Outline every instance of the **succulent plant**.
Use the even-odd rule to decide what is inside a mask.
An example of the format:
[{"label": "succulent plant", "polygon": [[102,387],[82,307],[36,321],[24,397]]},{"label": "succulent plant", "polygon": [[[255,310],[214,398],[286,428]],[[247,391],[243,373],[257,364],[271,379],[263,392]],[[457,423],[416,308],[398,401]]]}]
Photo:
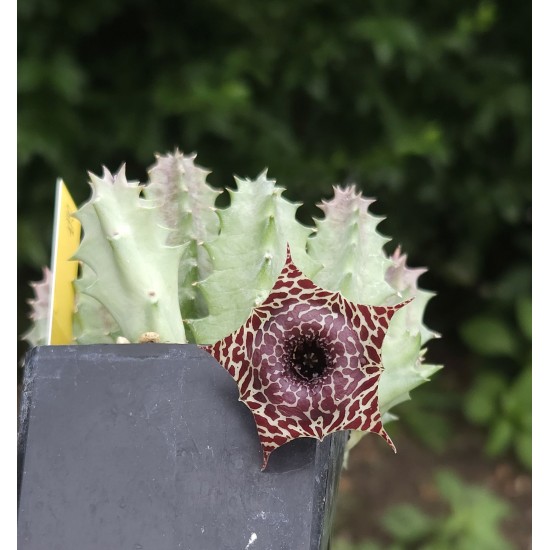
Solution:
[{"label": "succulent plant", "polygon": [[[140,197],[143,187],[137,182],[127,181],[124,167],[114,176],[106,169],[102,178],[90,174],[90,184],[93,192],[91,199],[78,210],[76,217],[81,221],[84,237],[75,257],[94,272],[86,272],[86,279],[80,279],[77,286],[79,293],[90,297],[106,308],[120,329],[122,335],[132,341],[137,341],[144,331],[143,327],[161,334],[165,341],[186,342],[178,300],[178,270],[185,246],[170,243],[171,231],[161,223],[159,208],[151,201]],[[88,317],[84,318],[79,309],[77,318],[85,335]]]},{"label": "succulent plant", "polygon": [[22,337],[32,346],[46,345],[48,338],[48,320],[52,280],[52,275],[49,267],[43,267],[43,278],[39,281],[30,283],[34,294],[34,298],[28,300],[31,310],[29,316],[31,320],[31,327]]},{"label": "succulent plant", "polygon": [[[206,183],[208,172],[195,164],[195,155],[186,156],[179,152],[157,157],[146,185],[126,180],[124,166],[113,176],[106,168],[102,177],[90,174],[91,197],[76,213],[85,233],[76,256],[81,266],[76,288],[74,324],[75,344],[85,344],[123,341],[138,342],[148,333],[157,333],[159,342],[196,343],[211,351],[226,338],[237,333],[273,296],[272,292],[290,258],[295,269],[325,295],[367,311],[391,311],[379,340],[377,408],[384,423],[392,419],[389,409],[409,398],[409,392],[425,381],[441,367],[424,363],[425,343],[437,335],[423,325],[424,307],[434,294],[418,288],[417,279],[425,270],[408,268],[399,247],[391,257],[383,251],[388,240],[376,231],[381,219],[368,211],[373,201],[365,198],[353,187],[334,187],[334,197],[320,205],[325,217],[315,220],[315,227],[307,227],[296,221],[297,204],[285,200],[282,189],[263,172],[254,180],[236,178],[236,190],[229,190],[230,205],[220,210],[214,205],[219,192]],[[43,283],[32,316],[34,327],[26,336],[32,346],[45,342],[37,337],[44,300]],[[363,435],[363,431],[352,434],[351,446]],[[385,435],[381,425],[372,431]],[[329,430],[325,429],[315,436],[322,438]],[[405,308],[396,306],[412,300]]]}]

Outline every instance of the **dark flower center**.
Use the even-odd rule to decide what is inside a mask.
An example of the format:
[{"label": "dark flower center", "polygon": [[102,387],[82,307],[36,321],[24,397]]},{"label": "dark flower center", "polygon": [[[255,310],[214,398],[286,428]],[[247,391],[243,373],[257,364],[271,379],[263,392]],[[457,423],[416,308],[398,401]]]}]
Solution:
[{"label": "dark flower center", "polygon": [[307,382],[314,382],[322,378],[325,373],[328,364],[327,359],[327,355],[322,342],[316,339],[301,338],[292,342],[289,355],[291,372],[300,380]]}]

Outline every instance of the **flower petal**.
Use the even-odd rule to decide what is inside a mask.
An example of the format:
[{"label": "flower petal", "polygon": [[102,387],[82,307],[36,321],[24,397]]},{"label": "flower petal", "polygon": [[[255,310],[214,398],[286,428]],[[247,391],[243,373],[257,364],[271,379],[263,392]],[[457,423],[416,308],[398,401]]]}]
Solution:
[{"label": "flower petal", "polygon": [[262,470],[266,467],[270,454],[288,441],[302,437],[312,437],[322,440],[326,435],[342,430],[357,430],[379,434],[395,450],[393,443],[383,428],[378,403],[378,382],[383,369],[381,362],[381,347],[391,319],[395,312],[411,300],[390,307],[353,304],[339,293],[320,288],[294,265],[288,248],[286,263],[272,290],[264,302],[253,310],[249,318],[238,330],[211,346],[203,346],[231,375],[237,382],[241,399],[253,413],[263,452]]}]

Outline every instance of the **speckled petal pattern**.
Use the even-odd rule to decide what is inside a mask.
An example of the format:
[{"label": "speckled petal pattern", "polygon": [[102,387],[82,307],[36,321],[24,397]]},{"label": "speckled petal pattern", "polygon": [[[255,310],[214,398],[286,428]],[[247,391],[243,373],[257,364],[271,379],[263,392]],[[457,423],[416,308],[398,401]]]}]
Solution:
[{"label": "speckled petal pattern", "polygon": [[381,347],[392,316],[409,301],[392,306],[374,306],[354,304],[338,293],[322,289],[302,274],[294,264],[288,249],[285,266],[266,300],[255,309],[241,328],[211,346],[203,346],[237,381],[241,401],[246,404],[254,416],[263,452],[262,470],[266,467],[270,454],[286,442],[301,437],[313,437],[321,440],[328,434],[342,430],[357,430],[379,434],[395,450],[394,446],[382,425],[377,393],[379,379],[382,372]]}]

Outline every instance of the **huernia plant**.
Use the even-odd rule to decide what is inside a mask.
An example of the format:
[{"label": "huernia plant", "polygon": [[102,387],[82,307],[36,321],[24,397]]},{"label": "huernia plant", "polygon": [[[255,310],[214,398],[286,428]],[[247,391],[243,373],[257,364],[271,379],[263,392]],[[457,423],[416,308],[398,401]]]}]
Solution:
[{"label": "huernia plant", "polygon": [[[255,418],[266,466],[271,451],[293,438],[310,436],[320,439],[338,430],[352,430],[351,447],[366,431],[380,434],[392,445],[382,425],[391,419],[390,408],[409,398],[409,392],[426,380],[441,367],[424,364],[425,343],[436,335],[423,325],[423,312],[432,294],[417,287],[417,280],[424,270],[408,268],[399,248],[389,258],[382,249],[388,240],[375,230],[380,220],[369,212],[370,203],[353,187],[334,187],[334,197],[320,205],[325,217],[315,220],[315,227],[306,227],[296,220],[297,205],[283,198],[283,190],[263,172],[254,180],[236,178],[236,190],[229,190],[230,206],[220,210],[214,205],[219,192],[207,184],[207,171],[195,164],[195,157],[176,153],[157,157],[146,185],[127,180],[123,168],[113,175],[105,169],[102,177],[90,174],[91,198],[76,213],[85,234],[75,258],[81,263],[76,288],[74,324],[75,344],[138,342],[146,333],[157,333],[159,342],[196,343],[212,354],[237,382],[241,398]],[[26,337],[33,346],[45,342],[37,337],[39,316],[36,310],[32,315],[36,326]],[[43,296],[34,303],[42,310]]]},{"label": "huernia plant", "polygon": [[30,283],[33,290],[34,297],[28,300],[31,310],[29,317],[31,321],[31,328],[22,336],[32,346],[44,345],[47,341],[48,319],[52,280],[52,275],[49,267],[43,267],[43,277],[41,281]]}]

